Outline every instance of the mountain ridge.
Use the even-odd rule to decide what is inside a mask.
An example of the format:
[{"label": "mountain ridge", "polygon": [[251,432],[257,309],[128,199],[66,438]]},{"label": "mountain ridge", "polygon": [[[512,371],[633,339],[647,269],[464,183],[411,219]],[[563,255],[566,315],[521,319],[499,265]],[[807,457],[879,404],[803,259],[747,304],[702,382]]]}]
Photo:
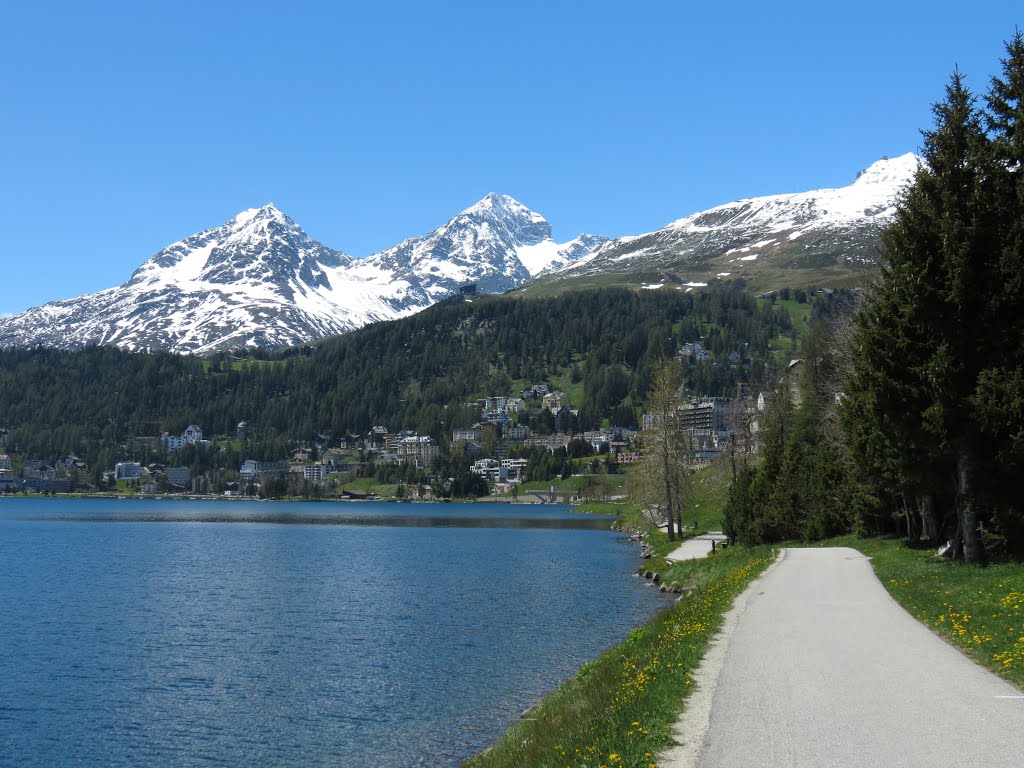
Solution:
[{"label": "mountain ridge", "polygon": [[[234,348],[287,346],[345,332],[376,321],[394,319],[422,309],[472,283],[485,292],[502,292],[520,285],[554,264],[561,265],[608,238],[584,234],[564,245],[554,242],[547,219],[510,197],[492,193],[430,233],[414,237],[374,255],[358,259],[311,239],[294,221],[271,203],[241,212],[222,225],[196,233],[163,248],[139,266],[122,286],[39,306],[0,321],[0,346],[48,346],[70,349],[96,344],[113,344],[132,350],[156,349],[203,354]],[[518,258],[521,251],[530,263],[529,268]]]},{"label": "mountain ridge", "polygon": [[572,263],[546,276],[548,280],[612,272],[647,272],[672,269],[692,274],[704,272],[707,280],[749,276],[755,266],[761,268],[766,262],[789,269],[827,266],[856,271],[876,264],[878,239],[882,229],[891,219],[902,191],[911,183],[921,160],[911,152],[895,158],[882,158],[860,172],[850,186],[741,199],[682,217],[653,232],[613,239]]},{"label": "mountain ridge", "polygon": [[94,344],[112,344],[132,350],[159,349],[200,355],[240,348],[270,348],[298,344],[420,311],[471,283],[482,293],[501,293],[527,285],[541,285],[612,273],[685,275],[676,287],[691,290],[724,279],[766,280],[765,275],[822,274],[844,275],[868,269],[876,263],[879,236],[920,162],[913,153],[874,162],[846,187],[741,199],[682,217],[651,233],[612,239],[586,233],[563,244],[554,241],[550,222],[512,197],[491,192],[440,227],[360,259],[311,239],[295,222],[271,203],[242,211],[223,224],[169,244],[140,265],[123,285],[37,307],[0,320],[0,347],[43,345],[71,349]]}]

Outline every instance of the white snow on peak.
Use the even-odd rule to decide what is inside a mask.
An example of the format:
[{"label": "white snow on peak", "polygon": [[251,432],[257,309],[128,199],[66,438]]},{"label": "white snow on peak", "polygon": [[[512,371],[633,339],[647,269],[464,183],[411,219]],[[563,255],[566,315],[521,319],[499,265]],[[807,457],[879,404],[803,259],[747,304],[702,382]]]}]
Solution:
[{"label": "white snow on peak", "polygon": [[675,221],[667,227],[692,232],[708,232],[724,226],[750,228],[770,225],[773,232],[814,229],[847,224],[854,221],[890,218],[893,214],[900,194],[912,181],[921,161],[912,152],[897,158],[879,160],[860,173],[853,183],[846,187],[744,199],[699,212]]},{"label": "white snow on peak", "polygon": [[877,161],[858,174],[853,184],[855,186],[861,186],[881,184],[890,188],[898,188],[908,183],[914,176],[921,165],[921,158],[912,152],[895,158],[884,158]]},{"label": "white snow on peak", "polygon": [[271,202],[263,206],[255,208],[250,208],[242,211],[232,218],[226,225],[233,228],[242,227],[248,224],[256,218],[274,218],[280,220],[288,218]]},{"label": "white snow on peak", "polygon": [[510,196],[498,194],[492,192],[476,203],[463,211],[462,214],[486,213],[493,212],[499,215],[519,219],[524,219],[537,224],[546,223],[546,219],[540,215]]}]

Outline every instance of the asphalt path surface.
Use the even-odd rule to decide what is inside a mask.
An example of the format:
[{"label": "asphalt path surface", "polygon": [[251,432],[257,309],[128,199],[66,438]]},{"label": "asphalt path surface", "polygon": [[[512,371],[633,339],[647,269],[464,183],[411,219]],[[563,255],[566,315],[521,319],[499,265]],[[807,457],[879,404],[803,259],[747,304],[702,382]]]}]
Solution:
[{"label": "asphalt path surface", "polygon": [[720,532],[709,532],[686,541],[666,556],[666,560],[673,562],[704,558],[711,554],[713,541],[717,547],[729,539]]},{"label": "asphalt path surface", "polygon": [[676,733],[683,745],[661,756],[659,766],[713,768],[868,766],[874,768],[971,766],[1024,768],[1024,694],[965,657],[910,616],[886,592],[863,555],[849,548],[827,549],[790,549],[739,598],[721,637],[697,673],[699,690],[689,701]]}]

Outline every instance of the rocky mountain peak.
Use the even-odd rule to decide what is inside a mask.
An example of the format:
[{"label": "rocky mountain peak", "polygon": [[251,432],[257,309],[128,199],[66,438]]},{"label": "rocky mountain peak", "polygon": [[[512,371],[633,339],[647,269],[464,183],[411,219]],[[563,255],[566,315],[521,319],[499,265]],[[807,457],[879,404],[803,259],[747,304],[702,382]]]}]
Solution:
[{"label": "rocky mountain peak", "polygon": [[270,221],[291,222],[290,218],[276,207],[272,201],[262,206],[243,210],[226,223],[227,225],[237,228],[241,228],[250,224]]},{"label": "rocky mountain peak", "polygon": [[509,246],[524,245],[534,245],[552,237],[552,228],[545,218],[510,196],[490,193],[481,200],[460,213],[449,222],[449,227],[468,224],[486,224],[495,230],[499,237],[503,237]]}]

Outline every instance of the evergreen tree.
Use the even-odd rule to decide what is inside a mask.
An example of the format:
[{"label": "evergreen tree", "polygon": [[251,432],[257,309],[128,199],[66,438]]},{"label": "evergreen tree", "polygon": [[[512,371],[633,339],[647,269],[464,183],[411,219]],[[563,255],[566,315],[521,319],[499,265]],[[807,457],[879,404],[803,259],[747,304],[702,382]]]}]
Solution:
[{"label": "evergreen tree", "polygon": [[986,190],[998,235],[987,330],[988,346],[970,403],[978,422],[977,446],[980,461],[985,468],[985,481],[977,490],[978,501],[992,511],[992,521],[1003,546],[1018,554],[1024,554],[1024,505],[1019,502],[1019,482],[1024,473],[1024,314],[1020,311],[1024,303],[1024,37],[1019,30],[1007,45],[1001,76],[994,77],[986,101],[987,109],[986,123],[991,135],[991,159]]},{"label": "evergreen tree", "polygon": [[935,128],[924,134],[924,162],[894,221],[883,235],[882,272],[871,303],[858,315],[853,367],[844,414],[850,440],[864,470],[893,497],[903,491],[927,497],[928,529],[937,533],[939,510],[956,510],[956,533],[968,559],[979,560],[982,556],[970,493],[973,468],[966,398],[972,390],[971,345],[977,345],[982,322],[977,289],[986,282],[984,268],[986,228],[978,189],[986,142],[974,101],[957,71],[946,89],[946,100],[934,106]]},{"label": "evergreen tree", "polygon": [[[849,443],[863,477],[872,482],[893,509],[901,505],[921,509],[926,537],[933,541],[947,534],[967,561],[980,562],[985,555],[982,531],[1011,548],[1024,546],[1024,530],[1015,485],[1024,466],[1024,325],[1019,308],[1024,305],[1024,150],[1020,127],[1024,109],[1024,43],[1019,32],[1007,46],[1008,57],[986,100],[988,111],[980,114],[958,71],[950,81],[944,101],[934,106],[935,126],[924,134],[924,164],[883,238],[883,270],[870,304],[858,315],[852,368],[842,412]],[[907,535],[917,532],[907,512]]]}]

